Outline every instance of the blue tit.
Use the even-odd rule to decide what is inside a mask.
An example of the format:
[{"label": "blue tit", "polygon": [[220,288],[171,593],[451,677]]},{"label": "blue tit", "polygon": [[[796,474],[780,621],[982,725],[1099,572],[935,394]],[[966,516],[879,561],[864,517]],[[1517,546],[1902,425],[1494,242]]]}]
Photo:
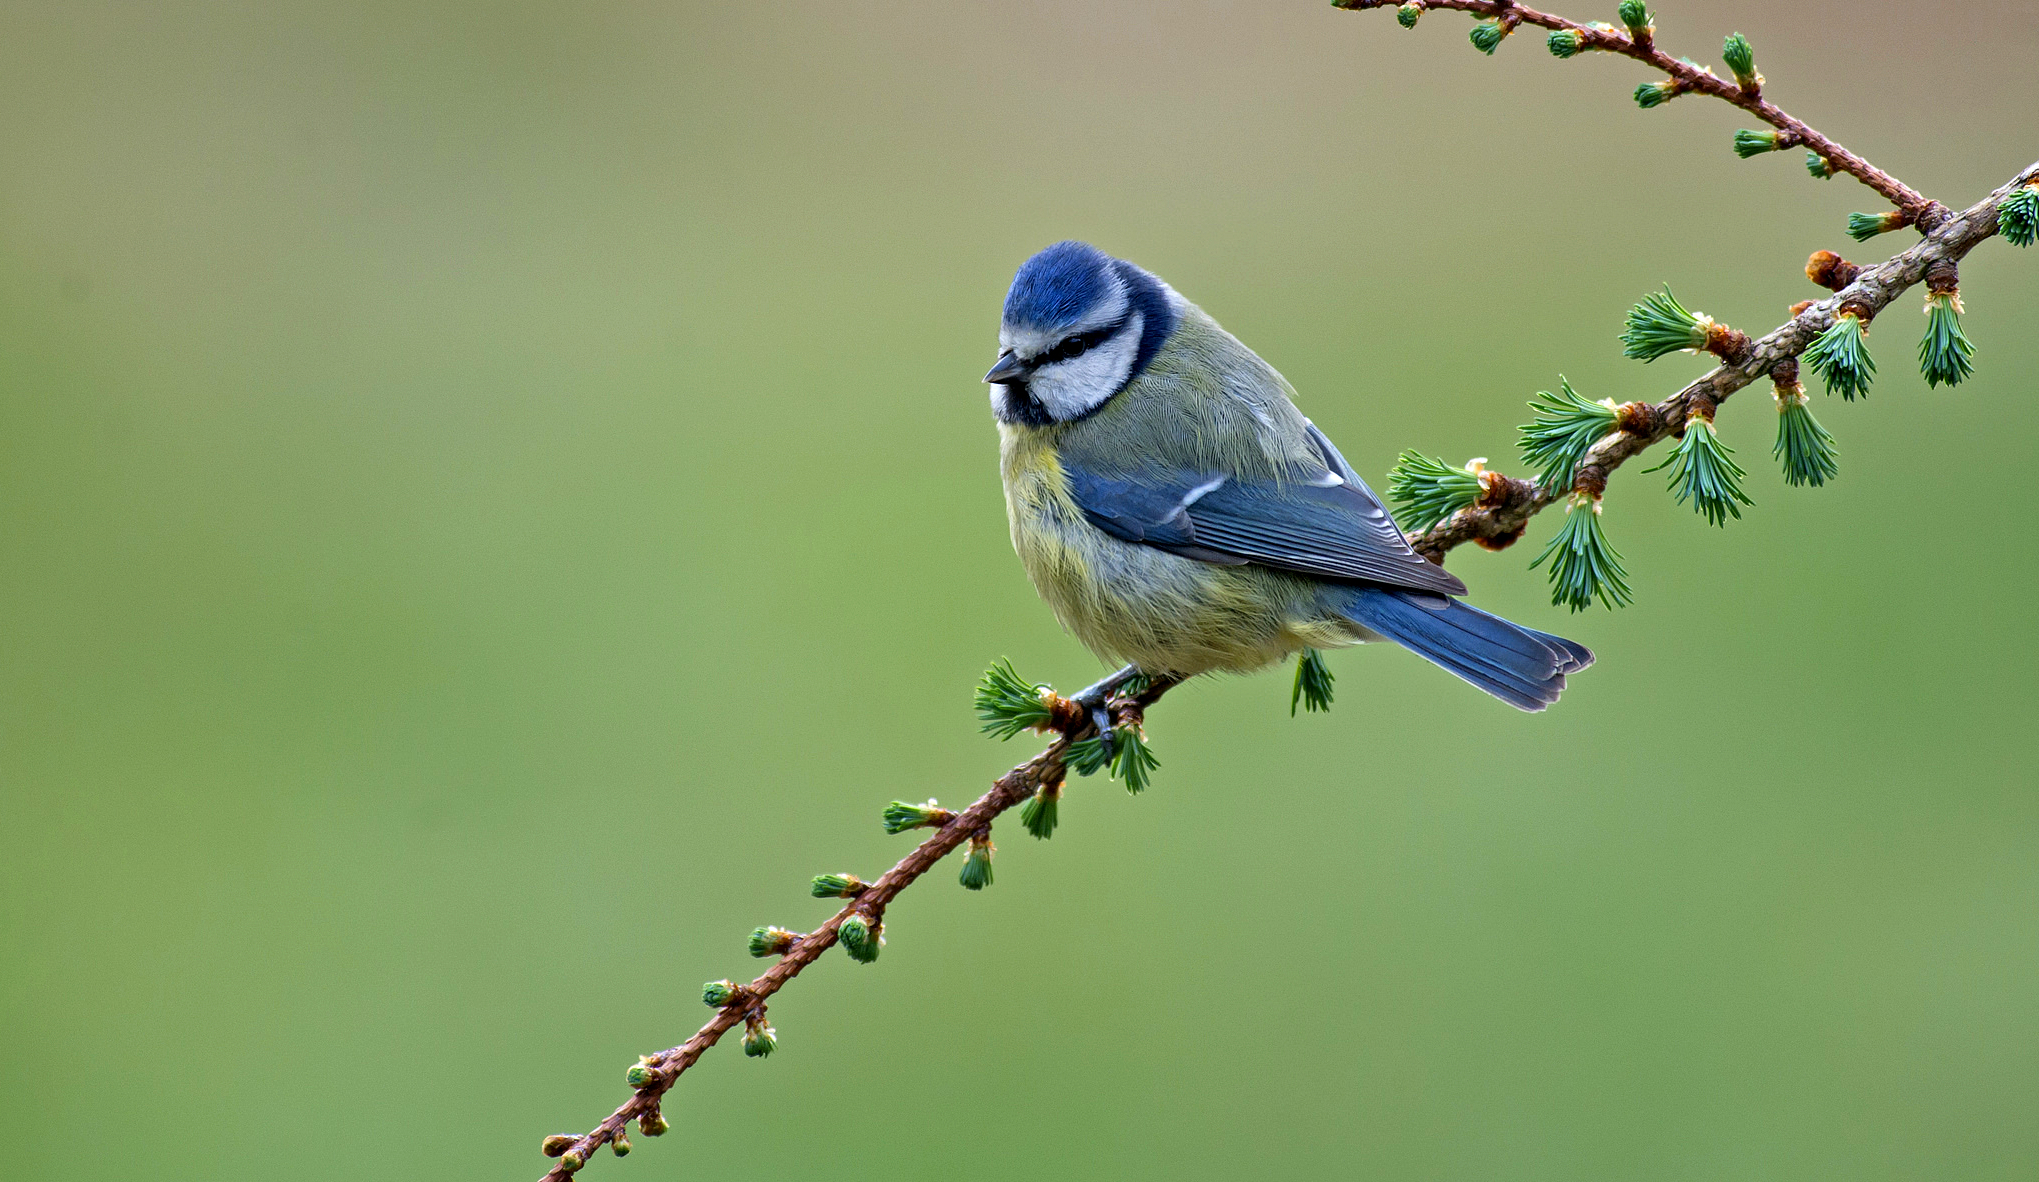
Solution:
[{"label": "blue tit", "polygon": [[1156,276],[1081,242],[1063,242],[1041,251],[1019,268],[1004,304],[998,361],[985,377],[1001,440],[1001,464],[1012,542],[1032,582],[1066,628],[1102,658],[1128,661],[1145,675],[1178,677],[1262,668],[1304,648],[1325,649],[1384,639],[1396,642],[1520,710],[1543,711],[1594,655],[1578,643],[1520,626],[1459,601],[1467,587],[1450,572],[1416,554],[1378,499],[1321,431],[1298,411],[1292,387],[1277,371]]}]

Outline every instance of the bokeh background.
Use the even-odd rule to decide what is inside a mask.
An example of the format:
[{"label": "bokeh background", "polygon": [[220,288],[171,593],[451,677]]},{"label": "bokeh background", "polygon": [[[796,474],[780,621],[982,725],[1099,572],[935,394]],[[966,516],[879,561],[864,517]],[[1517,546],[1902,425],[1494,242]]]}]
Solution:
[{"label": "bokeh background", "polygon": [[[907,847],[876,824],[890,798],[965,800],[1031,748],[977,736],[968,692],[992,658],[1071,688],[1099,670],[1038,603],[1007,546],[982,374],[1011,269],[1034,248],[1077,235],[1157,270],[1287,373],[1311,414],[1377,483],[1400,448],[1507,461],[1526,397],[1565,374],[1589,397],[1662,397],[1704,364],[1623,362],[1614,339],[1625,305],[1665,280],[1692,306],[1759,332],[1812,293],[1798,263],[1822,246],[1877,260],[1912,236],[1853,247],[1839,231],[1867,190],[1806,178],[1797,152],[1741,163],[1727,147],[1743,116],[1697,99],[1639,112],[1633,62],[1552,59],[1529,33],[1483,59],[1450,13],[1418,27],[1310,3],[1118,0],[1111,4],[8,4],[0,24],[0,1129],[9,1177],[47,1181],[536,1177],[542,1134],[587,1127],[624,1097],[624,1066],[698,1025],[698,981],[751,974],[746,931],[821,918],[808,875],[882,869]],[[1817,408],[1842,441],[1844,476],[1825,491],[1785,489],[1768,457],[1775,416],[1760,389],[1723,409],[1757,507],[1713,531],[1636,466],[1614,479],[1606,525],[1635,572],[1636,606],[1567,617],[1527,565],[1556,522],[1507,553],[1454,556],[1480,604],[1595,646],[1602,659],[1547,716],[1519,716],[1398,650],[1336,653],[1336,713],[1290,720],[1286,674],[1215,681],[1172,694],[1149,729],[1165,767],[1145,798],[1084,782],[1049,844],[1003,826],[996,887],[967,894],[946,865],[892,910],[885,958],[867,969],[832,954],[773,1006],[783,1050],[764,1064],[718,1049],[668,1103],[674,1130],[600,1178],[2016,1179],[2039,1162],[2039,807],[2032,768],[2034,532],[2023,504],[2039,454],[2039,257],[1990,242],[1963,267],[1977,376],[1929,391],[1911,362],[1923,321],[1912,295],[1875,325],[1875,395]],[[1709,62],[1731,28],[1751,35],[1774,97],[1931,194],[1963,206],[2038,156],[2034,28],[2024,3],[1663,3],[1663,42]]]}]

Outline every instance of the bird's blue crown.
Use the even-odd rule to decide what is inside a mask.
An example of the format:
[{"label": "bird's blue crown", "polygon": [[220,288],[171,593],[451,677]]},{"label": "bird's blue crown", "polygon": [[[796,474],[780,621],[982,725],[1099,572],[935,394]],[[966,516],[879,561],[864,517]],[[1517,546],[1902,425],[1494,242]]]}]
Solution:
[{"label": "bird's blue crown", "polygon": [[1046,248],[1029,258],[1017,272],[1004,304],[1005,323],[1052,333],[1076,324],[1112,292],[1117,281],[1113,259],[1090,244],[1066,240]]}]

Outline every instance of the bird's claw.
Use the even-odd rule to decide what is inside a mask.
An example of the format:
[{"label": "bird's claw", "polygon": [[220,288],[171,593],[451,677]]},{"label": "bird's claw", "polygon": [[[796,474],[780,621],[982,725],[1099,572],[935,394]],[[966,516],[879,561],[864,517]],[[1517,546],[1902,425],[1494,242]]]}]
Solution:
[{"label": "bird's claw", "polygon": [[1102,704],[1090,707],[1091,720],[1096,730],[1102,753],[1107,763],[1112,759],[1114,738],[1111,714],[1108,708]]},{"label": "bird's claw", "polygon": [[1071,696],[1069,700],[1085,710],[1096,732],[1103,756],[1108,763],[1114,755],[1114,731],[1112,715],[1108,704],[1111,696],[1139,673],[1136,667],[1128,665],[1110,676]]}]

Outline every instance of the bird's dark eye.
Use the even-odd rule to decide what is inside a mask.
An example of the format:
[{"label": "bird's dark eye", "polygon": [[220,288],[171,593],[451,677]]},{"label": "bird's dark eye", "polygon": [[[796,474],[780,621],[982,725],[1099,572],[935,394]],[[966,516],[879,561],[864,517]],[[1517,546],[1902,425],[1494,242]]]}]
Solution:
[{"label": "bird's dark eye", "polygon": [[1125,322],[1121,321],[1067,338],[1031,360],[1030,365],[1037,367],[1073,359],[1109,339],[1123,327]]}]

